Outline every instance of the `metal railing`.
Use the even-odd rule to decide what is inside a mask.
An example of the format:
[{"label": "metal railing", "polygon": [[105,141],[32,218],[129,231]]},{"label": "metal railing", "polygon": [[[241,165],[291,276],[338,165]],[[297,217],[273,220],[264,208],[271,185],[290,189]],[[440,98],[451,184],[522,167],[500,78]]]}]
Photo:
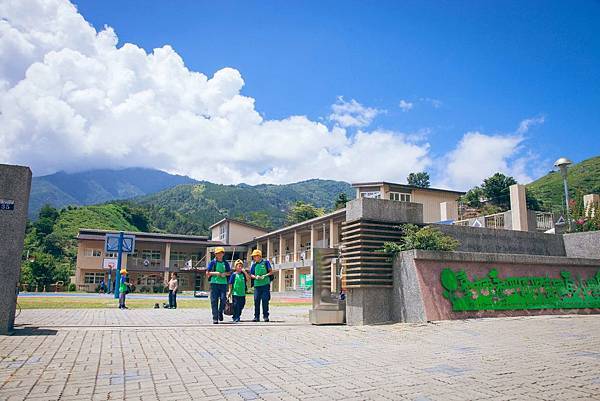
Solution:
[{"label": "metal railing", "polygon": [[505,214],[503,211],[502,213],[498,213],[490,215],[485,216],[484,219],[484,226],[487,228],[504,229],[506,228],[505,219]]},{"label": "metal railing", "polygon": [[554,220],[553,213],[549,212],[535,212],[536,216],[536,230],[545,231],[549,230],[553,228],[554,228]]}]

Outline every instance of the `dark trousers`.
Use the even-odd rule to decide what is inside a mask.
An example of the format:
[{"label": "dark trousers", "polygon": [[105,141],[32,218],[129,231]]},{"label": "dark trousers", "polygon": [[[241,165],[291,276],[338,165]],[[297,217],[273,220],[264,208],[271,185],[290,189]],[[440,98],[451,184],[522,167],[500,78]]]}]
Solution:
[{"label": "dark trousers", "polygon": [[177,308],[177,299],[176,301],[177,291],[175,290],[169,290],[169,307],[172,308]]},{"label": "dark trousers", "polygon": [[246,297],[244,296],[239,296],[233,295],[233,320],[240,319],[243,309],[245,306],[246,301]]},{"label": "dark trousers", "polygon": [[226,300],[227,284],[220,284],[210,283],[211,291],[210,295],[213,320],[219,320],[219,316],[223,316],[223,312]]},{"label": "dark trousers", "polygon": [[255,287],[254,289],[255,319],[259,319],[260,313],[260,304],[262,303],[263,316],[264,320],[269,318],[269,312],[270,290],[270,285],[262,285],[264,286]]},{"label": "dark trousers", "polygon": [[126,292],[124,291],[119,293],[119,308],[123,308],[127,305],[125,305],[126,296]]}]

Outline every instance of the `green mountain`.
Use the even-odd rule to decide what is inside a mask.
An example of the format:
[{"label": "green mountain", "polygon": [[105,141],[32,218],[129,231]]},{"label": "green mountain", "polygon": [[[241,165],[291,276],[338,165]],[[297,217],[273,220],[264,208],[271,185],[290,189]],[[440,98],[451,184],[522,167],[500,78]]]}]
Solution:
[{"label": "green mountain", "polygon": [[91,205],[118,199],[125,199],[156,192],[182,184],[188,184],[198,182],[190,177],[169,174],[163,171],[141,168],[129,168],[120,170],[94,170],[78,173],[70,173],[60,172],[50,175],[33,178],[29,206],[29,218],[35,218],[43,205],[47,204],[60,208],[70,205]]},{"label": "green mountain", "polygon": [[283,227],[288,209],[294,202],[303,201],[328,210],[333,209],[335,200],[340,192],[346,193],[351,200],[354,192],[350,184],[344,182],[314,179],[286,185],[262,185],[252,186],[244,184],[234,185],[223,185],[206,182],[188,185],[181,185],[161,192],[132,199],[130,203],[140,205],[147,211],[150,222],[156,227],[167,232],[207,234],[209,225],[225,217],[232,217],[269,228]]},{"label": "green mountain", "polygon": [[[570,199],[580,194],[600,193],[600,155],[573,165],[569,167],[568,174],[568,183]],[[560,172],[551,172],[546,175],[538,179],[527,185],[527,189],[541,202],[545,209],[560,209],[564,203],[564,199],[563,180]]]}]

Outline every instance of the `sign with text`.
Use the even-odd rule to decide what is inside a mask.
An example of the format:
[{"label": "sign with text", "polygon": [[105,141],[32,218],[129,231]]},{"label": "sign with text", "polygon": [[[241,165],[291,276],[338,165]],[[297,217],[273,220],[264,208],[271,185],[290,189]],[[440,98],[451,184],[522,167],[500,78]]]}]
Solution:
[{"label": "sign with text", "polygon": [[14,210],[15,203],[14,200],[2,199],[0,199],[0,211],[10,211]]}]

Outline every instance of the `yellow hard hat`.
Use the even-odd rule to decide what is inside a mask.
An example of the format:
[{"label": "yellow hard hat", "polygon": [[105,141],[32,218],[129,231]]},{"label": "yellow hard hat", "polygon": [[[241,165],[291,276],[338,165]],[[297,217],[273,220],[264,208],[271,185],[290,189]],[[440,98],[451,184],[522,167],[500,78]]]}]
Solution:
[{"label": "yellow hard hat", "polygon": [[127,270],[124,268],[123,267],[120,271],[120,274],[127,274]]},{"label": "yellow hard hat", "polygon": [[252,257],[257,256],[262,257],[262,251],[258,249],[257,249],[253,250],[253,251],[251,255]]},{"label": "yellow hard hat", "polygon": [[239,264],[242,264],[242,267],[244,263],[241,259],[237,259],[234,264],[234,268],[235,267]]},{"label": "yellow hard hat", "polygon": [[216,247],[214,251],[215,254],[221,253],[225,253],[225,251],[224,247]]}]

